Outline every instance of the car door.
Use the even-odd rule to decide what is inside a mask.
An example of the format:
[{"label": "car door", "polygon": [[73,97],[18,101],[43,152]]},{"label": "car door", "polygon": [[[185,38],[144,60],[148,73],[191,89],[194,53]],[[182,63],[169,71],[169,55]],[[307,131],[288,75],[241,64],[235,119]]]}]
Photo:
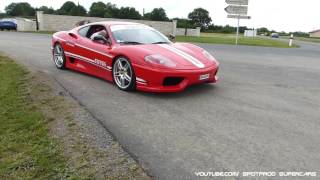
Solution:
[{"label": "car door", "polygon": [[111,73],[112,61],[113,56],[111,54],[111,48],[110,44],[102,44],[98,42],[91,40],[90,37],[95,31],[93,30],[96,28],[106,28],[102,25],[91,25],[85,37],[80,39],[78,43],[76,44],[79,54],[80,55],[82,59],[82,63],[81,63],[84,67],[86,72],[99,77],[110,80],[111,76],[112,77]]}]

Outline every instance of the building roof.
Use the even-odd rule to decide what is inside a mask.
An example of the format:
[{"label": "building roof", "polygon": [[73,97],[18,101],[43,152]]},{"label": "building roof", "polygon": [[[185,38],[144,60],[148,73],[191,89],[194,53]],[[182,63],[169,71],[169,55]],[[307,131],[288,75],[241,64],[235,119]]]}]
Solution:
[{"label": "building roof", "polygon": [[314,30],[309,33],[313,33],[320,32],[320,29],[316,29],[318,30]]}]

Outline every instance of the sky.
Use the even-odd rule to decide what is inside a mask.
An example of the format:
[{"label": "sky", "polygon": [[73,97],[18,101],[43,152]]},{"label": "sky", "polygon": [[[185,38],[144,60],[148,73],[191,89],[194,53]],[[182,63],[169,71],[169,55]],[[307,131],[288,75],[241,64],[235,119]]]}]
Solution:
[{"label": "sky", "polygon": [[[297,0],[249,0],[249,9],[248,13],[252,18],[249,20],[240,20],[240,26],[245,26],[252,28],[266,27],[269,29],[273,29],[277,31],[284,31],[288,32],[293,31],[300,31],[309,32],[316,29],[320,29],[320,0],[303,0],[305,1]],[[109,2],[117,5],[119,7],[126,6],[135,7],[142,14],[144,8],[146,12],[152,11],[153,8],[161,7],[165,9],[169,18],[179,17],[180,18],[186,18],[193,9],[200,7],[207,9],[215,25],[228,25],[237,26],[237,19],[228,19],[227,14],[224,9],[227,5],[224,0],[166,0],[89,0],[72,0],[73,2],[82,4],[88,11],[92,2],[98,1]],[[43,5],[57,9],[61,7],[61,5],[67,0],[25,0],[24,2],[28,2],[34,7],[39,7]],[[6,6],[13,2],[22,2],[21,0],[0,0],[0,11],[3,12]]]}]

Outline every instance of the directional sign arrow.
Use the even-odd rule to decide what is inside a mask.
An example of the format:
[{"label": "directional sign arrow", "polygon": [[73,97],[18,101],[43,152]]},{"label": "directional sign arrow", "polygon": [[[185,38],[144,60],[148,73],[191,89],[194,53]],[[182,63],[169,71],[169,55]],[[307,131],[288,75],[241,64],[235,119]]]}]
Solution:
[{"label": "directional sign arrow", "polygon": [[251,16],[235,15],[229,15],[226,17],[231,18],[232,18],[239,19],[237,18],[242,19],[251,19]]},{"label": "directional sign arrow", "polygon": [[247,6],[243,6],[229,5],[229,6],[225,8],[225,11],[230,14],[239,14],[246,15],[248,10],[248,7]]},{"label": "directional sign arrow", "polygon": [[224,1],[228,4],[241,5],[248,5],[248,1],[250,0],[226,0]]}]

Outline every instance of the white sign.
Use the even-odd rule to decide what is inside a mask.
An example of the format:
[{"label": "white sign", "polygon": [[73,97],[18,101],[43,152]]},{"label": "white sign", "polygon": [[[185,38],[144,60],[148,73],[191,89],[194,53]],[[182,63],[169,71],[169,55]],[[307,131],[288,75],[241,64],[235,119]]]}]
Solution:
[{"label": "white sign", "polygon": [[226,10],[225,11],[230,14],[236,14],[247,15],[248,9],[248,7],[246,6],[242,6],[230,5],[224,9]]},{"label": "white sign", "polygon": [[251,17],[249,16],[247,16],[248,10],[248,6],[249,0],[225,0],[226,3],[230,5],[226,7],[225,10],[228,14],[228,18],[233,18],[237,19],[238,23],[237,29],[236,44],[238,44],[239,34],[240,19],[251,19]]},{"label": "white sign", "polygon": [[241,5],[248,5],[248,0],[226,0],[227,5],[228,4]]},{"label": "white sign", "polygon": [[251,19],[251,16],[235,15],[229,15],[226,17],[230,18],[239,19],[237,18],[242,19]]}]

